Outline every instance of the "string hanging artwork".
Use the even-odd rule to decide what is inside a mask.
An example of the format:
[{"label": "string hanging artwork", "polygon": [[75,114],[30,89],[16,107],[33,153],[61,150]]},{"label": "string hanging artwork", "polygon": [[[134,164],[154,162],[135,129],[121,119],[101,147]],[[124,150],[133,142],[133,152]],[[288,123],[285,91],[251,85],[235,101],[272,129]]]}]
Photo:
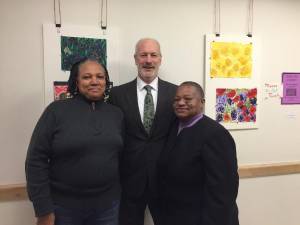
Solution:
[{"label": "string hanging artwork", "polygon": [[107,0],[100,0],[100,8],[99,12],[100,16],[100,26],[104,33],[107,28],[107,20],[108,16],[107,18],[108,7]]},{"label": "string hanging artwork", "polygon": [[54,0],[54,22],[57,29],[57,32],[60,33],[61,23],[61,7],[60,0]]},{"label": "string hanging artwork", "polygon": [[220,36],[220,0],[215,0],[214,3],[214,32],[217,37]]},{"label": "string hanging artwork", "polygon": [[253,29],[253,8],[254,0],[249,0],[248,9],[248,26],[247,35],[248,37],[252,37]]}]

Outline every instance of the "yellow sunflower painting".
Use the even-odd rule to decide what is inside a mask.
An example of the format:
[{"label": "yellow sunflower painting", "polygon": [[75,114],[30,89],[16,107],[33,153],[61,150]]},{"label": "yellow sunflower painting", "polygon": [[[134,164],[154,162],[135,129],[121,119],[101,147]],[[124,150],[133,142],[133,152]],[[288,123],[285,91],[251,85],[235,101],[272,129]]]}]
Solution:
[{"label": "yellow sunflower painting", "polygon": [[233,42],[212,42],[211,45],[210,71],[210,78],[250,78],[252,73],[252,43],[246,43],[248,44]]}]

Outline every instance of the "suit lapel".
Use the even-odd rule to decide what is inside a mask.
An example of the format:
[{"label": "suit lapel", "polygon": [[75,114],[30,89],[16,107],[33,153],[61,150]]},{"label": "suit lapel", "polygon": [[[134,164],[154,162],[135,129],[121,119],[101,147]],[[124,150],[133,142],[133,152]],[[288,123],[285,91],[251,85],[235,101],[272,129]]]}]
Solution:
[{"label": "suit lapel", "polygon": [[157,128],[159,124],[159,120],[165,118],[160,118],[161,115],[163,115],[164,105],[165,99],[169,98],[166,95],[165,86],[163,82],[163,81],[158,78],[158,86],[157,101],[156,110],[152,126],[151,130],[151,134]]},{"label": "suit lapel", "polygon": [[154,124],[156,119],[157,121],[158,116],[156,115],[160,115],[160,111],[162,110],[162,103],[164,99],[165,95],[164,94],[164,88],[162,83],[160,79],[158,79],[158,86],[157,101],[156,111],[154,120]]},{"label": "suit lapel", "polygon": [[166,148],[167,154],[169,154],[170,150],[171,152],[175,144],[177,139],[177,135],[178,131],[179,122],[176,118],[176,120],[172,126],[171,127],[170,134],[169,132]]},{"label": "suit lapel", "polygon": [[131,82],[127,92],[126,93],[126,100],[128,104],[128,109],[130,110],[131,108],[131,112],[136,121],[136,125],[137,123],[139,127],[143,129],[145,133],[147,133],[142,122],[140,113],[139,111],[137,93],[137,81],[136,79]]}]

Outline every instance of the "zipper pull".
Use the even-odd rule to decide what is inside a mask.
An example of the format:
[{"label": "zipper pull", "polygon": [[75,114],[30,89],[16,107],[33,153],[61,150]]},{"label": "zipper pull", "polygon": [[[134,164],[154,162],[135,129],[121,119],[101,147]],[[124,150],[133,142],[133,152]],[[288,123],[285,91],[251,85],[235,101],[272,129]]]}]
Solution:
[{"label": "zipper pull", "polygon": [[95,110],[95,102],[90,103],[92,104],[92,108],[94,112]]}]

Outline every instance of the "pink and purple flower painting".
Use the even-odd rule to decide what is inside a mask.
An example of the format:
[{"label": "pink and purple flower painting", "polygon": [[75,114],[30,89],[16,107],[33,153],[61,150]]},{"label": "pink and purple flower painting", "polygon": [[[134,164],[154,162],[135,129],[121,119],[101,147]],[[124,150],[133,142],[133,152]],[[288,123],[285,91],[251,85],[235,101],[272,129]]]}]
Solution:
[{"label": "pink and purple flower painting", "polygon": [[238,89],[216,88],[216,121],[221,122],[239,123],[250,122],[256,122],[257,100],[257,88],[249,89]]}]

